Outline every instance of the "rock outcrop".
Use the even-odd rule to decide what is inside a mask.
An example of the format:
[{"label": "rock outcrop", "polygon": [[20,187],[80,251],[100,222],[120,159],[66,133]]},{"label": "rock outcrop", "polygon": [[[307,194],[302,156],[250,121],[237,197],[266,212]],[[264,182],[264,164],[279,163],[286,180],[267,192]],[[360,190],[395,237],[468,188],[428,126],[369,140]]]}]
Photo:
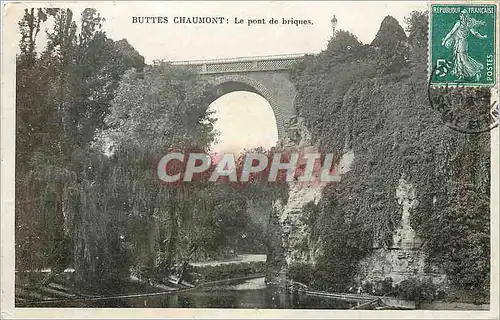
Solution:
[{"label": "rock outcrop", "polygon": [[438,271],[438,269],[426,264],[426,254],[421,250],[422,240],[418,236],[410,225],[410,210],[414,209],[418,204],[415,187],[402,176],[396,188],[395,193],[398,203],[401,207],[401,224],[394,232],[392,238],[392,245],[385,247],[375,244],[372,253],[360,262],[357,282],[360,283],[368,281],[373,282],[381,281],[388,277],[392,278],[395,284],[412,277],[422,280],[430,279],[435,284],[440,285],[444,284],[446,280],[446,276]]},{"label": "rock outcrop", "polygon": [[[310,219],[310,215],[315,213],[307,210],[307,206],[311,204],[317,205],[320,200],[325,184],[316,182],[305,183],[303,182],[289,182],[288,202],[284,203],[280,200],[273,202],[273,207],[277,215],[278,220],[281,227],[281,234],[283,250],[283,257],[287,266],[295,263],[316,264],[317,257],[322,254],[321,239],[317,239],[313,240],[311,226],[306,222]],[[287,139],[281,142],[281,146],[290,152],[307,153],[318,153],[318,148],[312,143],[310,133],[304,124],[302,118],[298,117],[293,117],[288,126],[289,130]],[[351,150],[346,150],[343,156],[337,165],[335,171],[342,175],[348,173],[354,158],[354,152]]]}]

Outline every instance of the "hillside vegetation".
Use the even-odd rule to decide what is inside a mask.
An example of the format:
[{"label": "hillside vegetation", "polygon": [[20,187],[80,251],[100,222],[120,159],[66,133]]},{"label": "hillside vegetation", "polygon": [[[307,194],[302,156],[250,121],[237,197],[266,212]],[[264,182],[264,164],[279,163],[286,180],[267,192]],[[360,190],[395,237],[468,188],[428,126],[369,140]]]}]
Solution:
[{"label": "hillside vegetation", "polygon": [[395,229],[401,222],[401,207],[397,204],[396,189],[399,179],[403,178],[415,186],[419,205],[410,212],[411,225],[424,240],[423,250],[428,254],[428,263],[436,265],[447,274],[454,288],[475,296],[487,297],[489,293],[489,191],[490,153],[489,134],[473,135],[462,134],[446,127],[439,113],[431,107],[427,94],[427,13],[413,12],[408,19],[406,33],[394,18],[386,17],[371,45],[363,45],[350,32],[338,31],[328,44],[328,48],[316,56],[307,57],[295,70],[292,79],[297,88],[296,111],[302,117],[316,144],[325,152],[334,152],[340,155],[347,150],[354,150],[355,158],[350,172],[343,177],[341,182],[324,188],[322,201],[311,209],[316,212],[310,222],[314,237],[322,241],[325,252],[309,279],[311,284],[322,289],[344,290],[351,285],[359,261],[369,253],[374,246],[389,246]]}]

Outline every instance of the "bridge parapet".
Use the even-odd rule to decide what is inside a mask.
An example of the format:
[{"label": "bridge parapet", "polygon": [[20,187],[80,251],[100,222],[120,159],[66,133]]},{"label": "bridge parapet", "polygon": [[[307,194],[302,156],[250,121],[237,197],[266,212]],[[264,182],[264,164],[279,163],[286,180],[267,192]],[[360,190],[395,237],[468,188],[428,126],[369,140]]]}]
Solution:
[{"label": "bridge parapet", "polygon": [[200,74],[219,74],[236,73],[262,71],[274,71],[287,70],[297,63],[304,59],[306,54],[292,54],[288,55],[263,56],[253,57],[247,57],[224,59],[203,60],[181,61],[177,61],[169,62],[173,65],[184,66]]}]

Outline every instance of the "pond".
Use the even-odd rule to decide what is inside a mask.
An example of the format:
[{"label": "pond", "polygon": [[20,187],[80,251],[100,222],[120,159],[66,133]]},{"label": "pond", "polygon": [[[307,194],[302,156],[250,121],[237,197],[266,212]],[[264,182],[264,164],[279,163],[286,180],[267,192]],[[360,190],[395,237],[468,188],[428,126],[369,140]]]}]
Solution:
[{"label": "pond", "polygon": [[103,300],[99,301],[71,302],[67,302],[57,305],[59,307],[103,307],[114,308],[118,307],[143,308],[234,308],[297,309],[348,309],[356,304],[328,298],[313,297],[302,294],[292,294],[279,289],[274,286],[266,286],[263,278],[248,280],[236,285],[228,285],[162,295],[134,298]]}]

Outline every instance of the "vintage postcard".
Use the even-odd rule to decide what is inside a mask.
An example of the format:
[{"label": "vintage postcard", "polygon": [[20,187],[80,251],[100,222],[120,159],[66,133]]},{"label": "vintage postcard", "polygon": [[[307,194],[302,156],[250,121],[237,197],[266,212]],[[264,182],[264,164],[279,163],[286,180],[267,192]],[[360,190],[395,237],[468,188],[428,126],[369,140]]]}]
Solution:
[{"label": "vintage postcard", "polygon": [[495,1],[319,1],[94,1],[2,2],[1,196],[2,319],[47,318],[498,318],[499,178],[498,6]]}]

